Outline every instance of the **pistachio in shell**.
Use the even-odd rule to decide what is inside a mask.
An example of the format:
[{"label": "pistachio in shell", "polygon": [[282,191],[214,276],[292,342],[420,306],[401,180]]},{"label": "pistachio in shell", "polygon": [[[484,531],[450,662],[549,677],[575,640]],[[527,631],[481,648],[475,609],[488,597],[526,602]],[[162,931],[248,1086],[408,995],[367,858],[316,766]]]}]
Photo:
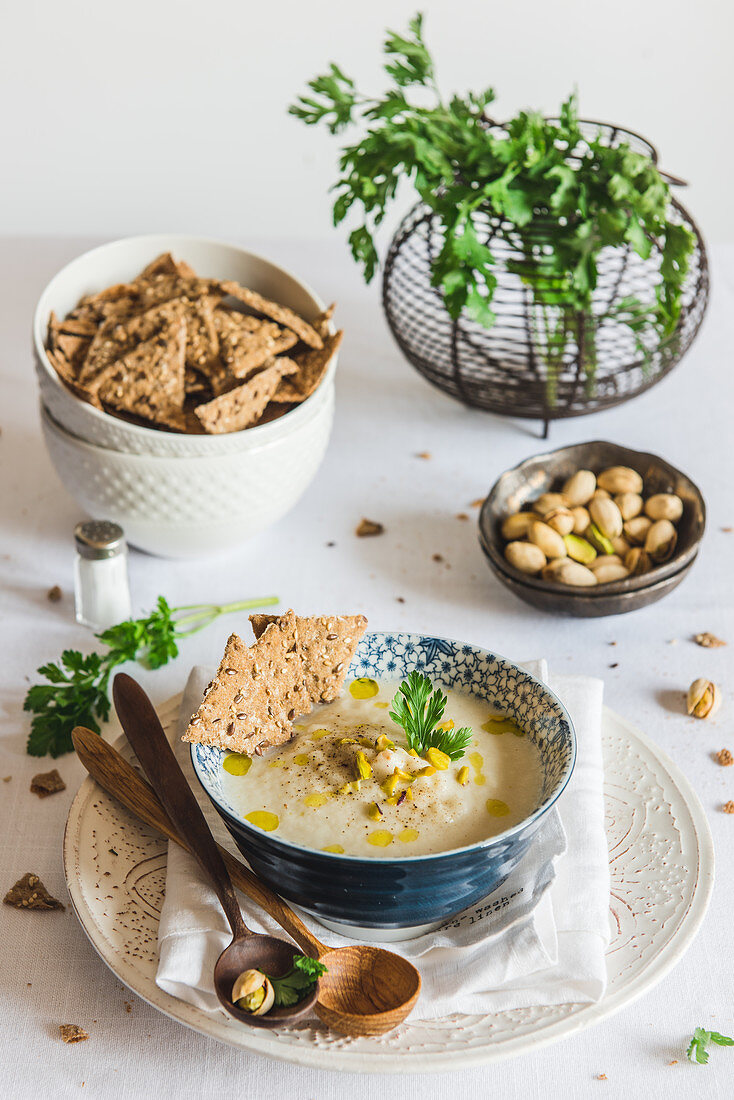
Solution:
[{"label": "pistachio in shell", "polygon": [[606,490],[613,496],[622,493],[630,492],[641,494],[643,487],[643,480],[640,474],[632,468],[625,466],[614,466],[606,469],[597,476],[597,483],[600,488]]},{"label": "pistachio in shell", "polygon": [[591,499],[612,499],[612,494],[606,490],[597,487]]},{"label": "pistachio in shell", "polygon": [[552,579],[560,583],[576,587],[589,587],[597,584],[597,580],[593,572],[583,565],[566,557],[561,560],[557,568],[553,570]]},{"label": "pistachio in shell", "polygon": [[520,511],[506,517],[503,521],[501,527],[501,533],[504,539],[508,541],[512,541],[524,538],[527,534],[529,528],[534,518],[533,513]]},{"label": "pistachio in shell", "polygon": [[663,519],[676,523],[681,517],[683,513],[683,502],[676,494],[668,493],[659,493],[652,496],[645,502],[644,509],[645,513],[653,522]]},{"label": "pistachio in shell", "polygon": [[569,508],[557,508],[552,510],[543,517],[543,521],[547,524],[562,536],[564,536],[573,531],[575,522],[573,513]]},{"label": "pistachio in shell", "polygon": [[629,576],[629,572],[621,561],[613,561],[606,557],[597,559],[596,567],[593,572],[598,584],[604,584],[625,579]]},{"label": "pistachio in shell", "polygon": [[563,539],[559,533],[543,521],[537,520],[530,527],[528,533],[528,539],[542,550],[546,558],[561,558],[566,556],[566,547]]},{"label": "pistachio in shell", "polygon": [[624,563],[631,576],[639,576],[650,570],[652,564],[648,553],[640,546],[630,548],[625,556]]},{"label": "pistachio in shell", "polygon": [[616,554],[609,555],[598,556],[594,561],[589,564],[589,568],[596,574],[603,564],[622,565],[624,564],[622,558]]},{"label": "pistachio in shell", "polygon": [[640,514],[643,510],[643,499],[640,494],[631,492],[619,493],[613,498],[615,503],[619,509],[624,521],[629,520]]},{"label": "pistachio in shell", "polygon": [[630,544],[626,538],[622,535],[610,540],[613,547],[614,553],[618,555],[623,559],[630,548]]},{"label": "pistachio in shell", "polygon": [[583,506],[590,500],[596,488],[596,476],[590,470],[579,470],[566,480],[563,486],[562,493],[567,499],[569,507]]},{"label": "pistachio in shell", "polygon": [[719,708],[721,701],[721,693],[717,684],[705,678],[699,678],[694,681],[688,689],[686,702],[688,714],[699,719],[706,719],[712,717]]},{"label": "pistachio in shell", "polygon": [[632,545],[640,545],[644,544],[648,532],[653,523],[647,516],[641,515],[624,522],[623,534]]},{"label": "pistachio in shell", "polygon": [[533,575],[539,573],[546,563],[546,557],[541,548],[532,542],[512,541],[506,545],[504,552],[505,559],[515,568],[521,572]]},{"label": "pistachio in shell", "polygon": [[591,522],[590,515],[587,508],[583,506],[575,506],[571,510],[574,520],[573,534],[583,535]]},{"label": "pistachio in shell", "polygon": [[603,536],[610,540],[621,535],[623,530],[623,519],[619,509],[612,499],[596,498],[590,501],[589,508],[591,519]]},{"label": "pistachio in shell", "polygon": [[614,553],[614,547],[610,539],[603,535],[595,523],[591,522],[585,534],[586,540],[600,553],[608,555]]},{"label": "pistachio in shell", "polygon": [[671,557],[675,549],[677,541],[677,532],[672,523],[665,518],[652,523],[647,533],[645,540],[644,547],[652,560],[657,563],[664,562]]},{"label": "pistachio in shell", "polygon": [[586,539],[574,534],[567,534],[564,539],[568,557],[577,562],[584,565],[588,565],[593,562],[597,555],[597,551]]},{"label": "pistachio in shell", "polygon": [[567,507],[567,501],[564,494],[556,492],[547,492],[540,495],[531,505],[532,509],[537,515],[542,516],[553,510],[558,508]]}]

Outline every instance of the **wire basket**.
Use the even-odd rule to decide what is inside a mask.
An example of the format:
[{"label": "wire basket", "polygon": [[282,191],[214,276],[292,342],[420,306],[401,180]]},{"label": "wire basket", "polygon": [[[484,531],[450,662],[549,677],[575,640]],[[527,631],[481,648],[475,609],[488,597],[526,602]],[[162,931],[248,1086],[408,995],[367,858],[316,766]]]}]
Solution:
[{"label": "wire basket", "polygon": [[[598,257],[598,282],[593,294],[594,360],[592,368],[588,352],[589,336],[583,316],[569,317],[569,337],[550,369],[549,328],[527,283],[517,272],[528,259],[512,241],[512,226],[487,210],[476,218],[496,260],[497,284],[491,304],[497,320],[489,329],[463,315],[454,322],[446,309],[440,289],[431,286],[431,264],[443,245],[442,221],[421,202],[406,215],[393,240],[386,261],[383,282],[383,306],[393,335],[408,360],[434,385],[468,405],[504,415],[543,420],[546,436],[550,420],[582,415],[617,405],[649,389],[672,369],[688,349],[699,328],[708,302],[709,280],[707,256],[701,234],[686,210],[673,199],[670,218],[687,226],[696,238],[682,295],[682,307],[675,331],[663,340],[651,320],[634,333],[614,311],[626,298],[634,297],[644,306],[655,304],[655,288],[660,279],[660,252],[656,245],[645,260],[628,247],[606,248]],[[611,145],[624,142],[658,162],[655,147],[634,132],[587,120],[582,124],[590,131],[601,131]],[[542,244],[543,220],[537,218],[532,227]]]}]

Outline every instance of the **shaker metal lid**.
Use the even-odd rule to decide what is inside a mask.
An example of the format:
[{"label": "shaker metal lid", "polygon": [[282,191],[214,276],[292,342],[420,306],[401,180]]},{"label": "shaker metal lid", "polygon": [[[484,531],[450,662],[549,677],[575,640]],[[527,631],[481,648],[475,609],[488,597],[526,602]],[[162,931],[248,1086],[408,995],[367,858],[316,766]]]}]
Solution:
[{"label": "shaker metal lid", "polygon": [[73,531],[77,548],[80,554],[87,559],[106,559],[116,556],[125,550],[124,532],[122,528],[114,522],[102,520],[91,520],[78,523]]}]

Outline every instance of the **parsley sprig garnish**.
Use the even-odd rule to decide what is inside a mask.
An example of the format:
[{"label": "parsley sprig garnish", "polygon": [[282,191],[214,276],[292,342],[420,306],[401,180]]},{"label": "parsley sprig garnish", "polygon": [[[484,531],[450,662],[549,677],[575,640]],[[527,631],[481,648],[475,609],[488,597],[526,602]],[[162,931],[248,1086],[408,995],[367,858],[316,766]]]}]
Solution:
[{"label": "parsley sprig garnish", "polygon": [[687,1056],[690,1061],[699,1064],[708,1064],[709,1055],[708,1047],[710,1043],[721,1046],[734,1046],[734,1039],[714,1031],[710,1031],[697,1027],[687,1049]]},{"label": "parsley sprig garnish", "polygon": [[359,212],[348,240],[368,283],[379,267],[374,238],[402,181],[409,179],[443,237],[431,260],[432,285],[439,289],[451,318],[456,319],[464,312],[487,328],[493,326],[497,260],[486,225],[487,214],[498,221],[517,258],[509,266],[527,288],[535,308],[533,316],[547,360],[549,400],[565,354],[583,323],[587,347],[586,370],[593,377],[597,331],[602,321],[592,307],[600,255],[608,247],[630,250],[646,260],[656,247],[660,255],[660,275],[652,304],[628,295],[614,307],[614,321],[628,328],[641,354],[649,354],[650,325],[659,340],[671,334],[677,325],[694,236],[672,213],[670,188],[649,155],[638,152],[622,139],[611,145],[602,132],[593,135],[579,121],[575,93],[563,103],[557,118],[546,118],[539,111],[525,110],[501,124],[487,113],[496,96],[493,88],[443,98],[436,82],[434,61],[424,41],[421,15],[414,16],[405,35],[386,32],[384,69],[390,84],[380,96],[364,96],[337,64],[308,83],[308,90],[289,110],[307,125],[324,125],[334,135],[352,126],[357,136],[342,147],[333,213],[334,225]]},{"label": "parsley sprig garnish", "polygon": [[430,679],[414,669],[402,683],[393,701],[389,715],[405,732],[409,747],[422,756],[431,747],[441,750],[454,761],[463,756],[472,739],[472,730],[468,727],[447,730],[440,728],[448,697],[438,689],[434,689]]},{"label": "parsley sprig garnish", "polygon": [[273,987],[275,997],[274,1006],[290,1006],[304,999],[311,991],[319,977],[328,971],[326,966],[315,959],[301,955],[295,955],[293,959],[293,967],[285,975],[278,977],[267,975],[268,979]]},{"label": "parsley sprig garnish", "polygon": [[36,671],[49,683],[33,685],[25,696],[24,709],[34,714],[26,751],[35,757],[49,754],[54,758],[73,750],[71,734],[75,726],[82,725],[100,733],[100,723],[108,719],[110,711],[108,684],[113,669],[124,663],[135,660],[155,670],[178,655],[178,641],[204,628],[221,615],[278,603],[277,596],[226,604],[183,605],[172,609],[161,595],[153,612],[146,616],[114,625],[96,636],[108,648],[106,653],[93,652],[85,656],[77,650],[65,650],[58,661],[45,664]]}]

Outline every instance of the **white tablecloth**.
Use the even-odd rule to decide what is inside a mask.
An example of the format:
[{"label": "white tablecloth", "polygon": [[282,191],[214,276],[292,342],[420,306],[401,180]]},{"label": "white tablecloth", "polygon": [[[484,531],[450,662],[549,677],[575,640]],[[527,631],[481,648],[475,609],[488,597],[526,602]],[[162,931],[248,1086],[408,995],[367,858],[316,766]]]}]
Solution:
[{"label": "white tablecloth", "polygon": [[[429,1088],[435,1100],[455,1100],[456,1095],[582,1098],[598,1093],[609,1097],[721,1095],[734,1078],[734,1050],[715,1048],[707,1068],[684,1064],[684,1047],[695,1025],[734,1034],[732,925],[734,818],[720,812],[721,802],[734,797],[734,769],[720,768],[711,755],[724,746],[733,750],[734,532],[734,465],[732,447],[734,312],[734,249],[713,251],[714,298],[703,331],[684,363],[651,392],[616,410],[554,425],[549,447],[601,437],[658,452],[688,472],[702,487],[708,503],[708,532],[690,578],[662,603],[632,615],[599,620],[564,620],[536,613],[506,592],[492,577],[479,550],[471,501],[483,495],[500,471],[544,447],[535,424],[507,421],[467,409],[431,388],[402,359],[381,318],[378,288],[364,288],[343,247],[249,241],[251,245],[300,273],[327,299],[339,298],[338,320],[347,332],[339,369],[337,417],[331,445],[318,479],[290,516],[221,563],[171,563],[132,553],[133,605],[146,610],[162,592],[174,603],[278,593],[285,605],[316,612],[347,609],[366,613],[374,626],[441,633],[490,647],[514,659],[544,652],[555,670],[604,677],[606,702],[650,734],[690,776],[709,814],[719,857],[713,904],[697,940],[677,967],[656,989],[615,1017],[558,1045],[483,1070],[457,1071],[449,1077],[359,1078],[308,1071],[243,1055],[180,1027],[129,993],[97,957],[72,913],[21,913],[0,905],[3,945],[0,960],[1,1021],[0,1082],[11,1096],[174,1097],[336,1098],[413,1100]],[[42,801],[27,791],[31,775],[52,765],[25,757],[27,726],[21,703],[35,668],[67,646],[85,648],[91,640],[72,620],[72,530],[80,511],[59,484],[42,445],[29,346],[30,316],[39,291],[59,266],[93,243],[82,239],[4,240],[0,246],[0,652],[0,777],[13,776],[0,786],[0,892],[30,869],[40,874],[52,892],[65,899],[60,850],[64,819],[83,770],[72,756],[57,762],[68,790]],[[246,626],[235,617],[189,640],[182,660],[141,679],[159,702],[181,689],[191,663],[212,661],[230,629]],[[709,675],[724,686],[724,704],[715,721],[702,723],[684,717],[680,693],[698,675]],[[91,1032],[89,1042],[67,1047],[58,1039],[57,1024],[77,1022]],[[362,515],[386,524],[383,538],[358,541],[352,531]],[[727,649],[701,650],[689,639],[698,631],[713,631],[731,642]],[[49,604],[45,591],[56,583],[65,591],[62,603]],[[455,519],[457,512],[471,512],[472,523]]]}]

